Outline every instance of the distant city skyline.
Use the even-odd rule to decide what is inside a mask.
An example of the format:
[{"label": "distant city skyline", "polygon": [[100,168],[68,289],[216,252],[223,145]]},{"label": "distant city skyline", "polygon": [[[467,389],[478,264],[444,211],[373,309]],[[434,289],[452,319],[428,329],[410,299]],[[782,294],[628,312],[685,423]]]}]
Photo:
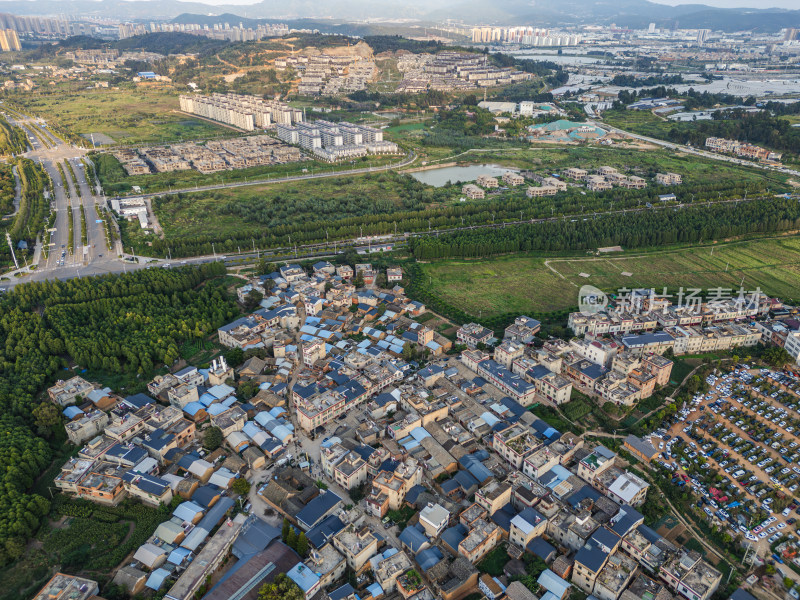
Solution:
[{"label": "distant city skyline", "polygon": [[765,4],[760,6],[755,0],[703,0],[700,2],[696,2],[689,0],[650,0],[654,2],[671,6],[678,6],[684,4],[702,4],[718,8],[753,8],[762,9],[771,8],[794,9],[798,8],[797,0],[768,0]]},{"label": "distant city skyline", "polygon": [[[747,8],[762,9],[771,8],[794,9],[798,8],[797,0],[769,0],[763,5],[756,0],[650,0],[653,2],[673,6],[677,6],[685,4],[700,5],[705,5],[717,8]],[[184,2],[201,2],[212,6],[229,5],[234,5],[247,6],[257,4],[262,0],[177,0]]]}]

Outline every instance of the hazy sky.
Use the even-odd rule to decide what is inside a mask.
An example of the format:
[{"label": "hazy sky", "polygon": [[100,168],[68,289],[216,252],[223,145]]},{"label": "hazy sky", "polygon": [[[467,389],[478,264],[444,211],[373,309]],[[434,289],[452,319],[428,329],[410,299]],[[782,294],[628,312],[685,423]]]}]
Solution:
[{"label": "hazy sky", "polygon": [[796,9],[800,8],[800,3],[796,0],[698,0],[695,2],[688,2],[684,0],[650,0],[654,2],[675,6],[682,4],[702,4],[722,8],[748,8],[746,7],[762,9],[774,7],[789,9]]},{"label": "hazy sky", "polygon": [[[682,4],[702,4],[721,8],[748,7],[763,9],[773,7],[789,9],[796,9],[800,8],[800,2],[797,0],[650,0],[658,3],[674,6]],[[186,1],[197,1],[211,5],[247,5],[256,3],[262,0],[183,0]],[[292,0],[288,0],[289,5]]]}]

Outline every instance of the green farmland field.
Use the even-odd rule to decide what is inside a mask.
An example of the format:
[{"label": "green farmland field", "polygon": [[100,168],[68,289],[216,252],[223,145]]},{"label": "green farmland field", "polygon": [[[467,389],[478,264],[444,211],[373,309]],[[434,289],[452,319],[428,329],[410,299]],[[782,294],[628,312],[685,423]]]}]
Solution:
[{"label": "green farmland field", "polygon": [[433,292],[453,305],[477,316],[487,317],[508,312],[547,312],[576,306],[579,287],[588,283],[610,293],[620,288],[653,287],[660,291],[666,286],[668,293],[677,293],[679,287],[705,289],[718,287],[738,289],[741,282],[747,291],[758,287],[764,292],[787,300],[800,298],[800,236],[792,236],[719,244],[712,246],[694,247],[663,251],[611,254],[603,257],[549,258],[526,256],[514,256],[482,261],[455,260],[423,264],[423,272]]},{"label": "green farmland field", "polygon": [[103,133],[119,144],[135,144],[215,137],[222,135],[230,137],[237,135],[232,129],[179,113],[178,93],[173,89],[155,88],[85,89],[85,81],[83,87],[72,84],[62,84],[53,89],[11,96],[9,100],[24,112],[44,118],[57,129],[66,130],[78,134]]}]

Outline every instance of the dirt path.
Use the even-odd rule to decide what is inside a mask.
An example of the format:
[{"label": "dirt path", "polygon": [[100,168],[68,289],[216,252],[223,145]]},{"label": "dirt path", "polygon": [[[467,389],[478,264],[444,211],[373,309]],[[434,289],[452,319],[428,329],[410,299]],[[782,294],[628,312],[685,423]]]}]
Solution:
[{"label": "dirt path", "polygon": [[667,503],[672,513],[684,527],[686,527],[701,544],[706,549],[722,560],[729,561],[723,555],[712,546],[705,541],[705,538],[703,533],[697,529],[694,523],[684,518],[682,514],[677,510],[668,498],[664,495],[662,495],[663,500]]},{"label": "dirt path", "polygon": [[625,439],[628,435],[614,434],[601,431],[588,431],[581,434],[584,436],[598,437],[602,438]]},{"label": "dirt path", "polygon": [[553,267],[550,264],[551,260],[546,260],[545,262],[544,260],[544,265],[556,275],[563,280],[568,281],[575,287],[577,288],[579,286],[574,282],[570,281],[562,274]]},{"label": "dirt path", "polygon": [[135,529],[135,522],[131,521],[130,520],[129,525],[128,532],[120,543],[120,545],[124,545],[129,540],[133,533]]}]

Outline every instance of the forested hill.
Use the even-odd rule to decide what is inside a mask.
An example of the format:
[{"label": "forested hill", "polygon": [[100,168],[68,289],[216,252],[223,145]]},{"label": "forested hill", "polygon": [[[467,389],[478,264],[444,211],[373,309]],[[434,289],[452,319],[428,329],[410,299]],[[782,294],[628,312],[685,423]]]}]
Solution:
[{"label": "forested hill", "polygon": [[159,364],[170,364],[179,357],[179,347],[184,341],[205,337],[238,314],[238,310],[214,278],[225,273],[222,262],[176,270],[148,269],[123,275],[22,284],[0,298],[0,428],[5,433],[0,440],[0,564],[7,564],[22,555],[27,540],[45,520],[50,504],[44,497],[28,493],[36,477],[46,469],[51,459],[50,440],[64,439],[60,408],[42,399],[44,390],[57,378],[72,376],[63,369],[76,362],[81,368],[103,369],[113,373],[141,374],[143,382]]},{"label": "forested hill", "polygon": [[140,50],[148,52],[153,52],[165,55],[172,54],[195,53],[209,53],[231,44],[231,42],[213,39],[181,32],[158,32],[142,35],[138,35],[113,42],[113,47],[123,51],[132,50]]}]

